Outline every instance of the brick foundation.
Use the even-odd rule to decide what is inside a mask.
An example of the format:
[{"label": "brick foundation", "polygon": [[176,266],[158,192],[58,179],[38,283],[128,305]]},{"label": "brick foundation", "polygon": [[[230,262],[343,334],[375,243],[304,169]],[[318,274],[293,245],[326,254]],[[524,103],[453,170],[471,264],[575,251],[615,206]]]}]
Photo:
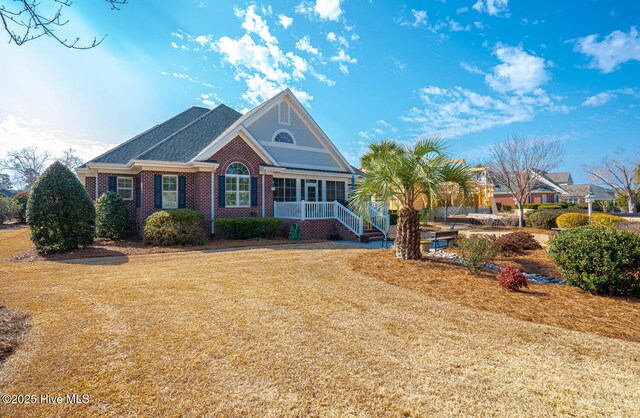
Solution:
[{"label": "brick foundation", "polygon": [[301,239],[306,240],[329,239],[329,236],[337,232],[340,236],[340,239],[354,241],[358,241],[358,237],[345,227],[338,221],[334,219],[308,220],[283,219],[283,235],[288,236],[292,224],[297,223],[300,225],[301,231]]}]

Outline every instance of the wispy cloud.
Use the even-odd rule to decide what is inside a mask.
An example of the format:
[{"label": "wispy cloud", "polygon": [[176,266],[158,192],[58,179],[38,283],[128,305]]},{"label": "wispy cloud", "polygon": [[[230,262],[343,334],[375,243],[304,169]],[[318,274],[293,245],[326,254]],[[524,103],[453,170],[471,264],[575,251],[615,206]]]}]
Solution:
[{"label": "wispy cloud", "polygon": [[306,16],[310,18],[317,18],[321,20],[338,21],[343,13],[341,6],[342,0],[317,0],[314,2],[308,1],[304,1],[295,7],[295,12]]},{"label": "wispy cloud", "polygon": [[472,9],[480,13],[485,12],[492,16],[497,16],[502,14],[509,15],[505,13],[508,11],[508,0],[478,0],[472,7]]},{"label": "wispy cloud", "polygon": [[606,104],[617,98],[620,95],[628,95],[636,97],[640,97],[640,95],[635,89],[629,88],[622,89],[614,89],[601,92],[587,98],[582,104],[582,106],[598,107]]}]

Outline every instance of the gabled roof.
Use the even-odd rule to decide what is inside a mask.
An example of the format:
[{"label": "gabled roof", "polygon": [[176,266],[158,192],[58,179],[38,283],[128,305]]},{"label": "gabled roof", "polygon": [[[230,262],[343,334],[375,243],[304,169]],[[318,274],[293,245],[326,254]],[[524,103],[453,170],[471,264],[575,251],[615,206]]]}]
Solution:
[{"label": "gabled roof", "polygon": [[569,195],[577,197],[582,198],[588,194],[593,194],[594,199],[599,200],[607,200],[615,198],[615,194],[612,190],[595,185],[591,184],[574,184],[570,185],[565,185],[561,186]]},{"label": "gabled roof", "polygon": [[90,161],[92,163],[127,164],[130,160],[134,159],[178,131],[204,115],[211,111],[208,109],[194,106],[134,137],[99,156]]},{"label": "gabled roof", "polygon": [[557,173],[545,173],[546,177],[555,183],[560,184],[572,184],[573,182],[572,177],[570,172],[559,172]]},{"label": "gabled roof", "polygon": [[187,162],[191,160],[214,139],[218,136],[238,119],[243,115],[225,105],[221,104],[183,128],[169,136],[134,159],[141,160],[170,161],[173,162]]}]

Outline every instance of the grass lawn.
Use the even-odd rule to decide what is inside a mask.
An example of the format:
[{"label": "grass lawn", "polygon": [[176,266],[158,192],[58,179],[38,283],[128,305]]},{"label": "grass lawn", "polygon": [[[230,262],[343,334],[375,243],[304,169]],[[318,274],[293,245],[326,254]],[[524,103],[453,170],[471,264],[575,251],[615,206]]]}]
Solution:
[{"label": "grass lawn", "polygon": [[[399,271],[391,258],[367,271],[354,260],[376,260],[374,251],[330,244],[288,245],[224,251],[136,255],[67,261],[9,262],[5,260],[29,249],[26,230],[0,230],[0,302],[32,316],[25,342],[0,368],[0,394],[89,394],[90,402],[84,405],[0,405],[0,416],[180,416],[372,416],[489,415],[494,416],[603,415],[634,416],[640,408],[640,343],[535,322],[433,294],[404,282],[391,283],[387,269]],[[601,298],[602,316],[620,315],[618,303],[626,303],[624,312],[638,315],[638,304]],[[426,268],[424,280],[453,285],[446,269]],[[503,306],[527,303],[521,295],[501,292]],[[470,300],[471,287],[460,287]],[[496,284],[480,278],[467,277],[482,283]]]}]

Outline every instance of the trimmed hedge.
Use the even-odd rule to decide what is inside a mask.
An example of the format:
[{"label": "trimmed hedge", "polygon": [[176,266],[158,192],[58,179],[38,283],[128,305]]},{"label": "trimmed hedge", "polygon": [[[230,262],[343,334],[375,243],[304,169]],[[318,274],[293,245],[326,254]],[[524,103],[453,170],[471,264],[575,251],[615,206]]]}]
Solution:
[{"label": "trimmed hedge", "polygon": [[204,215],[199,211],[187,209],[169,209],[156,212],[148,217],[145,221],[143,233],[143,240],[145,244],[157,246],[188,245],[201,245],[206,243],[206,234],[204,228]]},{"label": "trimmed hedge", "polygon": [[629,295],[640,296],[640,235],[624,230],[599,226],[583,226],[564,231],[550,238],[549,243],[549,254],[553,260],[563,272],[567,284],[579,287],[594,294],[615,295]]},{"label": "trimmed hedge", "polygon": [[512,210],[512,206],[507,204],[503,205],[503,210],[506,212],[510,212]]},{"label": "trimmed hedge", "polygon": [[89,245],[93,242],[95,231],[95,221],[96,215],[93,203],[86,190],[75,174],[59,162],[54,162],[43,173],[34,184],[27,203],[27,220],[31,229],[31,239],[38,251],[45,253],[65,252]]},{"label": "trimmed hedge", "polygon": [[246,239],[269,238],[276,238],[282,234],[283,220],[278,218],[266,218],[251,217],[247,218],[215,218],[214,225],[215,237],[221,239]]},{"label": "trimmed hedge", "polygon": [[577,209],[547,209],[526,213],[525,216],[525,222],[527,226],[542,229],[551,229],[557,227],[556,220],[560,215],[567,213],[584,213],[584,211]]},{"label": "trimmed hedge", "polygon": [[123,199],[115,192],[109,191],[100,196],[96,203],[96,236],[113,240],[123,239],[128,233],[129,226],[128,219],[128,209]]},{"label": "trimmed hedge", "polygon": [[538,207],[539,210],[556,209],[566,209],[568,205],[567,204],[555,203],[553,204],[540,204]]},{"label": "trimmed hedge", "polygon": [[599,213],[593,213],[590,220],[590,224],[595,225],[608,227],[612,227],[618,222],[624,222],[623,218],[607,214]]},{"label": "trimmed hedge", "polygon": [[566,213],[557,217],[556,222],[558,228],[571,228],[588,225],[589,223],[589,217],[587,214],[579,213]]},{"label": "trimmed hedge", "polygon": [[29,191],[22,191],[17,194],[12,198],[15,203],[20,206],[20,210],[18,220],[21,223],[26,223],[26,208],[29,196]]},{"label": "trimmed hedge", "polygon": [[535,210],[538,209],[539,205],[540,204],[525,204],[524,207],[526,209],[531,209]]}]

